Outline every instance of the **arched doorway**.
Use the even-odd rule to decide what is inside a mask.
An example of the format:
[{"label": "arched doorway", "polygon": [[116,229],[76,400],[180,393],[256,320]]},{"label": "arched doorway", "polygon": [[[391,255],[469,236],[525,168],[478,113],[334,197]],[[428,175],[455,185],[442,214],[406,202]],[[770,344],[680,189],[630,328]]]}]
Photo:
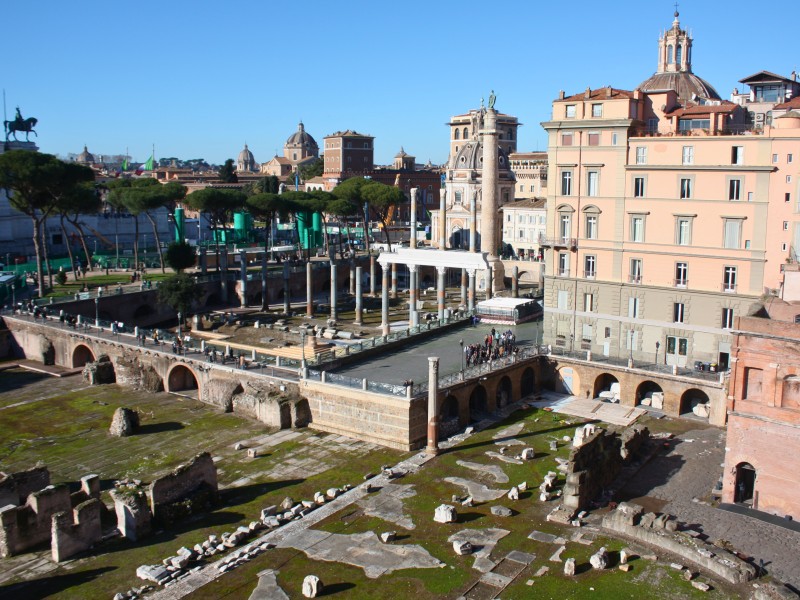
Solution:
[{"label": "arched doorway", "polygon": [[182,392],[193,390],[198,390],[197,393],[181,395],[189,395],[193,397],[199,396],[199,385],[197,377],[191,369],[183,365],[176,365],[169,373],[167,379],[167,391],[171,393]]},{"label": "arched doorway", "polygon": [[485,388],[481,385],[477,385],[473,390],[469,401],[470,415],[470,422],[476,422],[481,420],[486,417],[488,412],[487,399],[487,394]]},{"label": "arched doorway", "polygon": [[512,386],[510,378],[508,376],[504,376],[500,381],[497,387],[496,394],[496,406],[498,409],[503,407],[513,401],[512,394]]},{"label": "arched doorway", "polygon": [[710,401],[706,393],[698,389],[689,389],[682,395],[680,405],[680,414],[688,416],[694,415],[701,418],[708,419],[710,408]]},{"label": "arched doorway", "polygon": [[752,507],[755,494],[756,471],[752,465],[748,463],[739,463],[736,467],[736,481],[734,498],[734,502],[740,504]]},{"label": "arched doorway", "polygon": [[72,355],[72,368],[77,368],[85,366],[89,362],[94,362],[96,358],[93,352],[87,345],[79,344],[74,349]]},{"label": "arched doorway", "polygon": [[441,440],[447,438],[458,432],[459,428],[459,406],[458,399],[454,396],[448,395],[443,402],[440,408],[440,419],[439,436]]},{"label": "arched doorway", "polygon": [[604,373],[597,377],[594,384],[593,397],[598,398],[612,402],[618,402],[620,399],[620,385],[617,378],[613,375],[608,373]]},{"label": "arched doorway", "polygon": [[520,383],[521,389],[521,395],[523,398],[530,395],[534,393],[535,389],[535,374],[532,368],[527,367],[522,374]]},{"label": "arched doorway", "polygon": [[638,386],[635,397],[635,405],[639,405],[659,410],[663,410],[663,401],[664,403],[663,391],[660,385],[652,381],[644,381]]}]

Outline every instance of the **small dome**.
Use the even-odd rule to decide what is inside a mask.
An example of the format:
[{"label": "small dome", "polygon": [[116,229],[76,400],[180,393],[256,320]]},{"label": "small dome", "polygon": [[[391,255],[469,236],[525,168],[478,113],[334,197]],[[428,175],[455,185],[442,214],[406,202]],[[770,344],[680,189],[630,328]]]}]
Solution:
[{"label": "small dome", "polygon": [[247,144],[245,144],[244,149],[239,153],[237,162],[241,163],[250,164],[254,164],[255,162],[254,156],[249,149]]},{"label": "small dome", "polygon": [[297,148],[301,148],[301,147],[318,149],[318,145],[312,136],[305,131],[302,121],[298,124],[298,130],[289,137],[286,142],[287,147]]},{"label": "small dome", "polygon": [[[451,168],[460,169],[482,170],[483,146],[481,142],[475,141],[469,141],[459,149]],[[500,170],[508,170],[509,163],[505,152],[501,146],[498,146],[498,166]]]},{"label": "small dome", "polygon": [[83,151],[77,156],[76,162],[88,164],[95,164],[95,157],[88,150],[87,146],[85,144]]},{"label": "small dome", "polygon": [[800,112],[792,110],[774,119],[774,126],[778,129],[795,129],[800,128]]},{"label": "small dome", "polygon": [[716,90],[705,80],[689,72],[658,72],[640,84],[637,89],[647,92],[662,91],[671,89],[676,91],[681,102],[684,103],[692,100],[696,97],[717,100],[721,99]]},{"label": "small dome", "polygon": [[401,145],[401,148],[399,152],[395,155],[395,158],[400,158],[407,157],[408,155],[404,150],[404,149]]}]

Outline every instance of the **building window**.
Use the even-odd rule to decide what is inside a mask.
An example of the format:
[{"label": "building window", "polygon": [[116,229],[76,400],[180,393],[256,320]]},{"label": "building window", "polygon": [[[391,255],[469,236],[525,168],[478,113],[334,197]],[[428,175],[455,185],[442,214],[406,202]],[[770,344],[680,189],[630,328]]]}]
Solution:
[{"label": "building window", "polygon": [[735,293],[737,288],[737,267],[733,266],[724,266],[723,278],[722,291],[729,293]]},{"label": "building window", "polygon": [[728,195],[730,201],[736,201],[740,200],[741,196],[741,179],[729,179],[729,186]]},{"label": "building window", "polygon": [[534,185],[531,185],[530,187],[530,191],[532,194],[535,190],[535,189]]},{"label": "building window", "polygon": [[454,203],[457,204],[462,204],[462,191],[458,190],[456,191],[455,192]]},{"label": "building window", "polygon": [[722,329],[733,329],[733,308],[722,308]]},{"label": "building window", "polygon": [[637,258],[630,259],[630,270],[629,283],[642,283],[642,260]]},{"label": "building window", "polygon": [[565,253],[559,253],[558,274],[560,276],[569,277],[569,254]]},{"label": "building window", "polygon": [[786,194],[785,192],[785,202],[790,202],[791,200],[791,195],[788,191]]},{"label": "building window", "polygon": [[723,247],[729,249],[739,249],[741,246],[741,239],[742,219],[724,219],[724,234]]},{"label": "building window", "polygon": [[459,140],[460,138],[460,130],[457,128],[456,127],[454,134],[454,138],[455,140]]},{"label": "building window", "polygon": [[777,154],[773,154],[772,157],[772,162],[774,163],[778,163],[779,157],[779,155]]},{"label": "building window", "polygon": [[562,241],[566,241],[570,239],[571,235],[571,216],[568,214],[560,214],[560,237]]},{"label": "building window", "polygon": [[688,284],[688,263],[684,262],[677,262],[675,270],[675,283],[674,281],[676,287],[686,287]]},{"label": "building window", "polygon": [[367,149],[370,147],[369,142],[364,142],[363,146],[366,150]]},{"label": "building window", "polygon": [[644,242],[644,216],[632,216],[630,223],[630,241],[635,242]]},{"label": "building window", "polygon": [[640,198],[645,196],[645,177],[634,177],[634,197]]},{"label": "building window", "polygon": [[597,239],[598,235],[598,216],[593,214],[586,215],[585,231],[585,235],[587,239]]},{"label": "building window", "polygon": [[789,153],[788,155],[787,153],[787,163],[792,163],[793,161],[793,154]]},{"label": "building window", "polygon": [[618,144],[618,134],[616,133],[612,133],[612,146],[617,146]]},{"label": "building window", "polygon": [[629,303],[628,318],[639,318],[640,314],[639,298],[631,296],[629,299]]},{"label": "building window", "polygon": [[792,182],[792,177],[791,175],[787,175],[786,178],[786,182],[787,184]]},{"label": "building window", "polygon": [[588,293],[584,295],[584,312],[592,312],[594,307],[593,294]]},{"label": "building window", "polygon": [[739,165],[743,164],[744,147],[740,146],[733,146],[731,154],[731,164],[735,165]]},{"label": "building window", "polygon": [[676,243],[679,245],[691,245],[691,220],[687,218],[682,218],[678,217],[676,221]]},{"label": "building window", "polygon": [[636,147],[636,164],[642,165],[647,163],[647,147]]},{"label": "building window", "polygon": [[781,250],[785,252],[787,249],[787,245],[784,241],[782,244]]},{"label": "building window", "polygon": [[567,196],[571,195],[572,171],[566,170],[561,172],[561,194]]},{"label": "building window", "polygon": [[685,313],[685,303],[673,303],[673,321],[676,323],[684,323]]},{"label": "building window", "polygon": [[587,279],[595,279],[596,275],[596,256],[592,255],[586,255],[584,259],[584,277]]},{"label": "building window", "polygon": [[568,308],[568,290],[558,290],[557,297],[557,308],[563,310]]},{"label": "building window", "polygon": [[520,241],[524,241],[524,230],[520,229],[519,231],[518,229],[518,240]]},{"label": "building window", "polygon": [[573,134],[571,133],[562,133],[561,138],[561,145],[564,146],[572,146],[573,144]]},{"label": "building window", "polygon": [[572,104],[573,105],[566,105],[565,110],[565,117],[568,118],[575,118],[576,116],[576,105]]},{"label": "building window", "polygon": [[603,105],[599,103],[595,103],[597,104],[592,104],[591,111],[592,117],[602,117],[603,113]]},{"label": "building window", "polygon": [[680,199],[692,199],[692,180],[689,178],[680,178]]},{"label": "building window", "polygon": [[693,146],[682,146],[682,165],[689,165],[693,164],[694,160],[694,151]]},{"label": "building window", "polygon": [[463,139],[468,139],[468,128],[464,127],[463,130]]},{"label": "building window", "polygon": [[679,356],[687,356],[688,344],[688,339],[674,336],[667,336],[667,343],[666,354],[675,356],[676,352]]},{"label": "building window", "polygon": [[599,171],[588,171],[587,178],[587,196],[598,196],[599,178]]},{"label": "building window", "polygon": [[600,137],[600,133],[588,133],[588,145],[591,146],[599,146]]}]

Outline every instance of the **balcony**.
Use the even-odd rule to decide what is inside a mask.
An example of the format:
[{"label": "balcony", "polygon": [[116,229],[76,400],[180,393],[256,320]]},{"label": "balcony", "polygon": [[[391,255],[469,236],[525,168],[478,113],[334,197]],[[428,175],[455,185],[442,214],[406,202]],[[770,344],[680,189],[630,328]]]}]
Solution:
[{"label": "balcony", "polygon": [[642,282],[642,276],[640,275],[629,275],[628,279],[628,283],[635,284],[641,284]]},{"label": "balcony", "polygon": [[736,293],[737,291],[737,284],[728,282],[723,282],[721,285],[721,291],[724,293]]},{"label": "balcony", "polygon": [[543,247],[562,248],[567,248],[573,251],[577,250],[578,245],[577,242],[577,238],[569,238],[559,237],[553,238],[542,235],[539,235],[538,242],[539,246]]},{"label": "balcony", "polygon": [[687,288],[688,286],[688,279],[674,279],[673,282],[674,287],[679,288]]}]

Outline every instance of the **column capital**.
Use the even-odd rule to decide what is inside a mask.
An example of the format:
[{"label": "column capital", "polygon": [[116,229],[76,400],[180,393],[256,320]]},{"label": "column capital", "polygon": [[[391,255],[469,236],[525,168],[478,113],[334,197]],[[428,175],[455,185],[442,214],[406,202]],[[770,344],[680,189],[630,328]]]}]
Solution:
[{"label": "column capital", "polygon": [[411,273],[416,273],[418,269],[418,266],[416,265],[407,265],[408,268]]},{"label": "column capital", "polygon": [[443,266],[437,266],[436,269],[438,275],[445,275],[446,273],[447,267]]}]

